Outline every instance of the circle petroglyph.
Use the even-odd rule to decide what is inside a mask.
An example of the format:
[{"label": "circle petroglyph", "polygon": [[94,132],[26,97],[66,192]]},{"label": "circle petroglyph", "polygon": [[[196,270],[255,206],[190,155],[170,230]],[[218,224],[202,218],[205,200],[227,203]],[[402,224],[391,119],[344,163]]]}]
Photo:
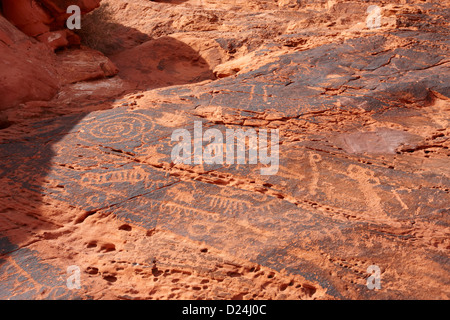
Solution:
[{"label": "circle petroglyph", "polygon": [[80,138],[83,140],[93,142],[107,142],[118,143],[135,140],[139,140],[142,136],[151,132],[154,126],[151,118],[145,115],[138,113],[123,113],[121,114],[114,114],[101,118],[97,118],[87,122],[80,131]]}]

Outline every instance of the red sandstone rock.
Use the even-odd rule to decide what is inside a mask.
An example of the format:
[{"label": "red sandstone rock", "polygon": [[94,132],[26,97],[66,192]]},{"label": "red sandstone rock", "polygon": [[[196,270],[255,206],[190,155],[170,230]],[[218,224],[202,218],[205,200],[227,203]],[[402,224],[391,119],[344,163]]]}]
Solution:
[{"label": "red sandstone rock", "polygon": [[2,0],[3,12],[4,17],[26,34],[33,37],[43,34],[50,31],[49,25],[54,19],[34,0]]},{"label": "red sandstone rock", "polygon": [[62,31],[47,32],[36,37],[39,41],[46,44],[54,50],[58,48],[68,46],[69,42],[66,35],[66,31],[64,30],[60,30]]},{"label": "red sandstone rock", "polygon": [[41,42],[27,36],[13,26],[0,14],[0,110],[12,108],[29,101],[49,101],[57,94],[61,87],[66,84],[99,79],[115,75],[118,71],[114,64],[100,52],[88,48],[69,50],[56,53],[52,50],[71,43],[79,43],[79,37],[69,30],[63,30],[43,33],[36,38]]},{"label": "red sandstone rock", "polygon": [[63,84],[74,83],[84,81],[95,80],[116,75],[118,71],[117,67],[106,57],[100,52],[87,48],[83,48],[81,49],[76,49],[59,52],[57,55],[58,70]]},{"label": "red sandstone rock", "polygon": [[69,5],[78,5],[83,13],[87,13],[98,7],[101,0],[81,0],[77,1],[49,0],[38,1],[34,0],[1,0],[3,11],[3,15],[19,29],[29,36],[35,37],[39,40],[47,44],[54,49],[72,44],[79,44],[79,39],[71,34],[64,31],[66,19],[71,15],[66,12]]},{"label": "red sandstone rock", "polygon": [[[43,99],[35,88],[45,87],[53,74],[62,87],[51,101],[30,101],[9,111],[10,120],[0,119],[0,299],[432,299],[449,299],[450,201],[450,68],[448,56],[449,1],[379,1],[384,10],[380,29],[367,28],[366,8],[377,2],[343,1],[192,0],[172,2],[106,0],[113,20],[103,25],[114,36],[104,37],[104,47],[112,49],[112,59],[120,68],[119,74],[106,57],[84,48],[51,54],[39,63],[36,58],[44,47],[0,22],[0,53],[7,53],[0,72],[0,81],[8,87],[0,93],[10,101]],[[213,129],[278,129],[280,133],[280,168],[275,176],[261,176],[258,165],[175,165],[170,156],[174,144],[170,138],[175,129],[191,130],[196,120]],[[79,266],[82,280],[79,291],[66,288],[67,266]],[[381,289],[370,290],[366,283],[373,265],[381,267]],[[127,84],[140,90],[126,93]],[[206,79],[213,71],[220,79]],[[14,83],[14,73],[22,76]],[[52,71],[43,77],[44,68]]]},{"label": "red sandstone rock", "polygon": [[47,46],[32,39],[23,34],[11,25],[4,17],[0,15],[0,104],[0,110],[15,106],[19,103],[31,100],[49,100],[57,93],[59,86],[59,82],[55,65],[55,58],[53,54],[47,47]]}]

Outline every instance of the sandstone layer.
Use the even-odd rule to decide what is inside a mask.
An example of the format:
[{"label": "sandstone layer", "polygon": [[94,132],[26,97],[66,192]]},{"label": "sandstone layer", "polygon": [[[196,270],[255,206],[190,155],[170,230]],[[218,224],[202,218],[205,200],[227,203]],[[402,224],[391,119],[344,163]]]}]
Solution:
[{"label": "sandstone layer", "polygon": [[[66,10],[67,1],[55,1],[1,0],[0,12],[0,110],[9,109],[14,109],[21,104],[33,101],[48,101],[54,98],[66,84],[114,76],[118,71],[116,66],[100,52],[86,48],[80,48],[80,37],[64,27],[64,22],[67,17]],[[76,3],[84,14],[98,7],[99,1],[70,1],[71,4]],[[0,122],[4,123],[8,121],[4,114]],[[65,51],[64,49],[72,46],[75,50]],[[54,49],[62,49],[55,54]]]},{"label": "sandstone layer", "polygon": [[[229,0],[145,1],[103,0],[101,7],[86,15],[83,25],[101,24],[96,33],[81,30],[82,47],[56,52],[19,31],[0,15],[1,70],[10,70],[11,80],[0,77],[0,108],[6,109],[0,135],[0,299],[449,299],[450,295],[450,150],[450,84],[449,35],[450,3],[446,1],[295,1]],[[201,164],[195,165],[175,164],[170,155],[176,143],[170,140],[176,128],[192,131],[199,120],[205,129],[256,129],[279,129],[280,139],[280,165],[276,175],[260,175],[262,165]],[[367,8],[378,4],[382,13],[380,27],[369,27]],[[80,289],[67,288],[68,266],[80,268]],[[381,288],[371,290],[367,285],[371,265],[380,268]]]}]

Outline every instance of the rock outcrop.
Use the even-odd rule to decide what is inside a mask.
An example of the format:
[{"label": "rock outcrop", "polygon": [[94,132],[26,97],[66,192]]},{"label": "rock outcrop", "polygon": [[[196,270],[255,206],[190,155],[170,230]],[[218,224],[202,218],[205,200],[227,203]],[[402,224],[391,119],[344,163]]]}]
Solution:
[{"label": "rock outcrop", "polygon": [[[100,4],[98,0],[86,1],[56,1],[2,0],[2,13],[0,19],[0,110],[17,108],[20,104],[32,101],[49,101],[61,91],[65,85],[77,82],[114,76],[118,71],[114,64],[100,52],[86,48],[80,49],[80,38],[71,31],[64,28],[64,23],[68,16],[66,12],[66,5],[75,3],[80,6],[82,13],[86,13],[96,8]],[[79,45],[75,48],[67,51],[52,52],[56,49],[71,45]],[[1,122],[6,123],[8,119]]]},{"label": "rock outcrop", "polygon": [[[293,1],[241,0],[134,1],[104,0],[100,11],[109,13],[95,39],[110,60],[96,51],[73,49],[54,54],[41,43],[18,32],[0,17],[0,50],[6,70],[14,69],[0,98],[9,97],[3,106],[28,101],[8,112],[8,122],[0,132],[0,299],[449,299],[450,210],[450,118],[449,1]],[[279,129],[279,168],[274,175],[260,175],[264,164],[175,164],[171,156],[176,143],[171,137],[177,128],[192,132],[197,123],[225,134],[227,129]],[[67,287],[68,270],[79,270],[80,288]],[[382,12],[379,21],[368,23],[368,7],[377,4]],[[368,287],[368,281],[378,269],[381,288]],[[16,72],[21,78],[11,79]]]},{"label": "rock outcrop", "polygon": [[7,21],[4,17],[0,15],[0,110],[16,106],[21,102],[37,100],[50,100],[58,92],[59,84],[55,62],[55,55],[49,50],[47,46],[27,36],[18,30]]},{"label": "rock outcrop", "polygon": [[72,13],[67,13],[67,8],[71,5],[77,5],[83,14],[90,12],[99,6],[101,0],[80,0],[76,1],[56,0],[1,0],[2,4],[2,9],[4,17],[14,24],[16,27],[27,35],[33,37],[55,49],[66,46],[80,44],[80,38],[73,32],[65,28],[66,21]]}]

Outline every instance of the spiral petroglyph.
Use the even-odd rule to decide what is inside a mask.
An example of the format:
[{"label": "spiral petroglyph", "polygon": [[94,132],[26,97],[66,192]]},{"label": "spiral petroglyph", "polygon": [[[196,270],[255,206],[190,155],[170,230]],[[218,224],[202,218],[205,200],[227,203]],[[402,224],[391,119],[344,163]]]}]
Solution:
[{"label": "spiral petroglyph", "polygon": [[121,143],[140,139],[144,134],[151,132],[154,127],[151,118],[140,113],[124,113],[122,114],[114,114],[98,119],[96,118],[92,121],[87,121],[84,127],[80,131],[79,138],[86,141],[95,142],[104,142]]}]

